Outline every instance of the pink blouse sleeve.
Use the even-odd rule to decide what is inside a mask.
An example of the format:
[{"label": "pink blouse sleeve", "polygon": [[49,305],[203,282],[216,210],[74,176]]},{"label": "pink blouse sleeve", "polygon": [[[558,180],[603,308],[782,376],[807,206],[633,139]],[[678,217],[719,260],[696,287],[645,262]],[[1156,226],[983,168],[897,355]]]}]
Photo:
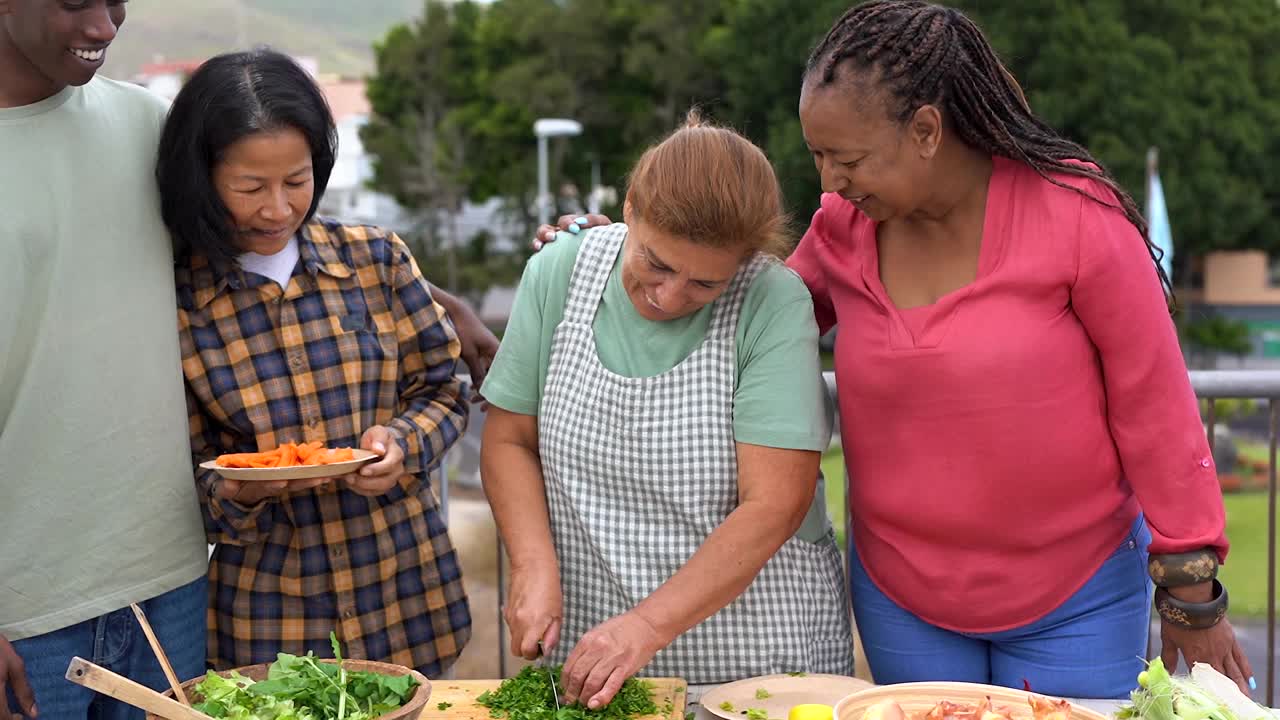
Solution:
[{"label": "pink blouse sleeve", "polygon": [[787,265],[802,278],[812,295],[815,315],[820,334],[824,335],[836,324],[837,319],[827,282],[822,256],[826,254],[827,240],[826,216],[830,213],[827,208],[828,196],[824,194],[822,206],[815,212],[810,225],[799,244],[787,261]]},{"label": "pink blouse sleeve", "polygon": [[[1228,552],[1223,503],[1215,469],[1175,329],[1153,265],[1140,234],[1121,211],[1082,197],[1079,214],[1077,274],[1071,293],[1071,305],[1099,353],[1104,377],[1109,425],[1128,482],[1134,490],[1153,536],[1150,553],[1163,554],[1212,547],[1223,560]],[[1095,182],[1084,189],[1100,198],[1113,198],[1112,192]]]}]

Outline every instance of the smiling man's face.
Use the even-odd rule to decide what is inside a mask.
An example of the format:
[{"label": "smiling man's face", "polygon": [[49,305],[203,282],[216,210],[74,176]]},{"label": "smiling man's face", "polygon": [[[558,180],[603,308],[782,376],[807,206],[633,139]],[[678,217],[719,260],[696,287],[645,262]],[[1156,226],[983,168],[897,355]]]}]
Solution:
[{"label": "smiling man's face", "polygon": [[8,0],[10,9],[7,15],[0,16],[0,63],[13,67],[24,76],[22,85],[42,97],[34,97],[35,101],[56,93],[66,87],[84,85],[92,79],[105,60],[106,54],[126,16],[125,0]]}]

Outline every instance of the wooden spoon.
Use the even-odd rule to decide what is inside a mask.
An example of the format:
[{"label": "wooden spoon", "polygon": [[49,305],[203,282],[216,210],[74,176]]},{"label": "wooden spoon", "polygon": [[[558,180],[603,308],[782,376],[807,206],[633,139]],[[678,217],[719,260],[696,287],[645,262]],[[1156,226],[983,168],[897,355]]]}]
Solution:
[{"label": "wooden spoon", "polygon": [[172,667],[164,651],[150,625],[143,610],[138,604],[134,603],[131,607],[150,644],[157,659],[172,688],[175,697],[181,704],[190,706],[190,704]]},{"label": "wooden spoon", "polygon": [[74,657],[69,664],[65,677],[71,682],[103,694],[168,720],[212,720],[209,716],[165,696],[151,689],[79,657]]}]

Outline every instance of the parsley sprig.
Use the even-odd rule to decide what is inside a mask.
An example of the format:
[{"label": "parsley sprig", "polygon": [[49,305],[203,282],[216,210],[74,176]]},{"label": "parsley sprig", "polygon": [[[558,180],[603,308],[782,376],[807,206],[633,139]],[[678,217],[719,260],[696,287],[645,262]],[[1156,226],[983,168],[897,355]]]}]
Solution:
[{"label": "parsley sprig", "polygon": [[[490,717],[505,720],[635,720],[641,717],[656,714],[659,710],[652,698],[653,683],[633,678],[628,679],[608,705],[593,711],[580,704],[565,706],[557,711],[553,689],[546,669],[528,665],[516,676],[503,681],[497,690],[486,692],[477,697],[476,702],[490,709]],[[562,687],[560,679],[561,667],[554,667],[549,670],[555,677],[557,687]]]}]

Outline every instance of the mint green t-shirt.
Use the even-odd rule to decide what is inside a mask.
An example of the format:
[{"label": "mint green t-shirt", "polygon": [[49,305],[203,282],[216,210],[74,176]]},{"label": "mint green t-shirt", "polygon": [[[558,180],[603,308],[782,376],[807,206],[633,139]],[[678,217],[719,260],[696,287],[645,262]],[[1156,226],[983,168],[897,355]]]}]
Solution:
[{"label": "mint green t-shirt", "polygon": [[178,337],[171,243],[161,217],[153,172],[166,105],[140,87],[99,77],[82,87],[70,87],[36,104],[0,110],[0,548],[0,635],[16,640],[55,631],[187,585],[206,573],[208,556],[191,460]]},{"label": "mint green t-shirt", "polygon": [[[776,448],[821,451],[828,449],[831,431],[831,410],[821,375],[817,330],[811,296],[801,279],[782,264],[772,264],[755,277],[744,298],[736,333],[738,373],[734,399],[733,431],[737,442]],[[528,262],[500,348],[481,391],[487,401],[507,411],[537,416],[548,371],[553,335],[564,316],[570,280],[583,237],[563,233]],[[650,321],[635,310],[619,278],[624,250],[620,253],[606,285],[593,325],[597,351],[604,367],[625,377],[650,377],[671,369],[701,344],[711,323],[711,304],[689,316],[669,321]],[[816,539],[824,533],[827,522],[821,486],[799,538]]]}]

